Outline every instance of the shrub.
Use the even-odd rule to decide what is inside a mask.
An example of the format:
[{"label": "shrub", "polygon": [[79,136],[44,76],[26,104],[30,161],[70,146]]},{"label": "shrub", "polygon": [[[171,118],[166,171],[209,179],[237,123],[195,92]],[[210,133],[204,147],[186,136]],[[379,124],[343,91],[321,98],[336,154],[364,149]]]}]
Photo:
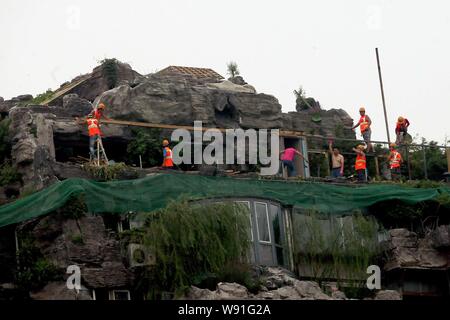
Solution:
[{"label": "shrub", "polygon": [[47,89],[47,91],[43,93],[39,94],[31,100],[30,104],[36,104],[38,105],[51,98],[54,94],[54,93],[51,89]]},{"label": "shrub", "polygon": [[0,121],[0,162],[4,162],[5,159],[10,157],[11,151],[11,146],[10,142],[8,138],[9,130],[9,128],[11,121],[8,117],[6,117]]},{"label": "shrub", "polygon": [[108,87],[110,89],[114,88],[117,84],[118,77],[117,70],[117,66],[118,60],[114,58],[106,58],[100,61],[100,62],[103,68],[103,76],[106,78]]},{"label": "shrub", "polygon": [[5,161],[1,166],[0,164],[0,186],[4,186],[15,182],[20,181],[21,177],[20,173],[18,173],[16,168],[15,167],[11,165],[9,161]]},{"label": "shrub", "polygon": [[154,129],[134,128],[132,131],[135,137],[135,139],[128,144],[127,148],[128,160],[133,163],[136,163],[141,155],[143,167],[149,166],[150,167],[160,164],[162,157],[162,151],[160,135],[160,129]]},{"label": "shrub", "polygon": [[44,286],[50,281],[58,279],[58,271],[57,267],[43,257],[39,250],[35,245],[34,241],[30,236],[26,236],[20,239],[20,248],[18,252],[18,262],[19,268],[16,274],[16,283],[19,288],[25,291],[36,290]]},{"label": "shrub", "polygon": [[101,181],[106,181],[118,179],[124,174],[132,170],[135,174],[135,169],[129,168],[125,163],[122,162],[113,164],[97,166],[92,164],[87,164],[82,167],[95,179]]}]

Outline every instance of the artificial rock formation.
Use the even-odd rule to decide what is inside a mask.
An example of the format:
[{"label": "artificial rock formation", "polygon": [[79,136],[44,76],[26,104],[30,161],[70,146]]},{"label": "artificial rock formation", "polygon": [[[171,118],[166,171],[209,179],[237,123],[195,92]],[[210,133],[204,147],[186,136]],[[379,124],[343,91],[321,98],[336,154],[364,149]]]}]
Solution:
[{"label": "artificial rock formation", "polygon": [[[88,139],[86,126],[75,123],[74,118],[86,116],[101,100],[107,106],[106,115],[112,119],[192,126],[195,120],[202,121],[205,127],[273,129],[302,131],[309,134],[336,135],[337,130],[346,137],[354,137],[354,133],[348,129],[354,122],[344,110],[322,110],[282,113],[280,104],[274,96],[259,93],[239,76],[228,80],[196,77],[184,74],[170,73],[156,73],[145,77],[132,70],[130,66],[119,62],[116,71],[116,87],[109,90],[108,76],[104,65],[98,66],[90,73],[76,78],[69,83],[64,84],[55,92],[51,101],[46,106],[24,105],[33,96],[23,95],[7,101],[0,100],[0,111],[11,117],[10,135],[12,147],[12,161],[22,175],[23,184],[22,189],[41,189],[59,180],[79,175],[84,176],[80,170],[72,170],[65,164],[61,164],[76,156],[88,157]],[[126,146],[133,138],[131,127],[115,125],[102,125],[105,149],[112,151],[110,159],[118,161],[114,156],[126,154]],[[171,134],[165,131],[166,136]]]},{"label": "artificial rock formation", "polygon": [[402,228],[389,230],[390,238],[387,248],[388,260],[384,267],[385,270],[388,271],[399,268],[420,268],[435,269],[450,268],[450,242],[448,238],[448,230],[449,226],[441,226],[433,232],[428,234],[422,238],[418,238],[417,234]]},{"label": "artificial rock formation", "polygon": [[[59,214],[53,214],[40,219],[31,229],[26,224],[22,227],[31,235],[36,246],[45,258],[63,273],[71,265],[76,265],[80,267],[82,285],[91,288],[112,289],[110,288],[130,287],[134,279],[133,273],[122,263],[124,259],[119,241],[115,239],[114,235],[106,230],[102,216],[85,216],[75,219]],[[52,282],[49,286],[33,293],[32,297],[39,299],[83,299],[87,299],[86,294],[79,295],[75,292],[68,290],[64,283]],[[52,288],[56,291],[52,292]]]}]

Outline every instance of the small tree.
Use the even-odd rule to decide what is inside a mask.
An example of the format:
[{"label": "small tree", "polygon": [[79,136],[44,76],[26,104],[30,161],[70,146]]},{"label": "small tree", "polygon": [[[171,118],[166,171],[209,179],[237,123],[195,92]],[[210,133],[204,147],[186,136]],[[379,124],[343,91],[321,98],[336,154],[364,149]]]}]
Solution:
[{"label": "small tree", "polygon": [[316,103],[315,99],[310,97],[306,98],[306,94],[305,91],[301,85],[298,90],[294,90],[293,92],[296,97],[296,107],[297,111],[299,111],[311,109],[316,105]]},{"label": "small tree", "polygon": [[235,62],[232,61],[227,64],[227,72],[230,76],[232,78],[240,74],[239,69],[238,71],[238,66],[236,62]]},{"label": "small tree", "polygon": [[294,90],[293,92],[297,99],[301,98],[305,98],[305,91],[301,85],[298,90]]}]

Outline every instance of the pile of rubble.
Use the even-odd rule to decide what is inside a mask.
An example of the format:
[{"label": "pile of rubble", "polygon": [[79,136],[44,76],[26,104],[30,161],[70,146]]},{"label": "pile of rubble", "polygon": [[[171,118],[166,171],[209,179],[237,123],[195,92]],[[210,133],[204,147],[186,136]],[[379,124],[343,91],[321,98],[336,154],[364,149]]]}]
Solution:
[{"label": "pile of rubble", "polygon": [[[202,289],[192,285],[187,295],[181,299],[194,300],[230,300],[234,299],[243,300],[251,299],[258,300],[262,299],[285,300],[347,300],[346,296],[343,292],[336,289],[332,291],[331,295],[325,294],[316,282],[310,281],[301,281],[295,278],[295,275],[289,271],[282,268],[274,267],[261,267],[262,273],[259,278],[261,284],[258,293],[254,294],[249,292],[245,286],[235,283],[231,283],[221,282],[217,284],[216,290]],[[401,300],[401,296],[397,291],[389,290],[380,290],[375,295],[373,299],[378,300]]]}]

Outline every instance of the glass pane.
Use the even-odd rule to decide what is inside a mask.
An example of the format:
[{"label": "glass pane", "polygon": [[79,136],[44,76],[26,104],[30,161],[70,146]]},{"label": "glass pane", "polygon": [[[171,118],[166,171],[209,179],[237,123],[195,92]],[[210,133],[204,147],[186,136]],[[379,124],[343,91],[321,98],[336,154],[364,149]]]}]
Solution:
[{"label": "glass pane", "polygon": [[248,261],[252,264],[255,264],[256,262],[256,260],[254,248],[253,243],[250,247],[250,255],[249,257],[250,261]]},{"label": "glass pane", "polygon": [[129,300],[129,292],[127,291],[114,291],[114,300]]},{"label": "glass pane", "polygon": [[274,235],[274,242],[277,244],[282,245],[281,227],[281,223],[280,208],[277,206],[270,204],[271,221]]},{"label": "glass pane", "polygon": [[261,203],[255,202],[255,207],[257,222],[259,241],[266,242],[271,242],[268,220],[268,217],[267,206],[265,203]]},{"label": "glass pane", "polygon": [[262,265],[271,266],[275,265],[275,263],[273,257],[273,249],[271,245],[266,245],[260,244],[259,247],[260,261],[258,262]]},{"label": "glass pane", "polygon": [[251,214],[250,209],[250,202],[248,201],[235,201],[236,204],[242,205],[247,207],[248,209],[248,213],[250,224],[250,229],[251,241],[253,241],[253,226]]},{"label": "glass pane", "polygon": [[284,253],[283,248],[279,247],[276,247],[277,263],[278,265],[283,266],[284,266]]}]

